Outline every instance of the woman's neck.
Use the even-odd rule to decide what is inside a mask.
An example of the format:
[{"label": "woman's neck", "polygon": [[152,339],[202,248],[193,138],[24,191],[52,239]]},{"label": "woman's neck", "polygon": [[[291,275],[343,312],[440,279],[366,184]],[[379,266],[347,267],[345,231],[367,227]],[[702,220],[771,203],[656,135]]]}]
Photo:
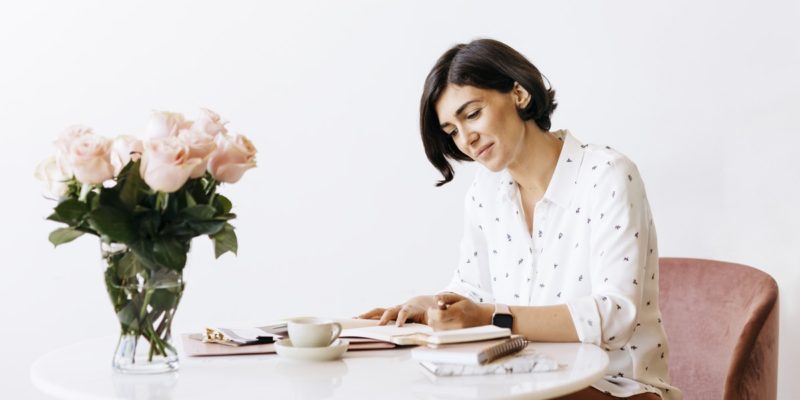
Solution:
[{"label": "woman's neck", "polygon": [[526,121],[526,129],[523,140],[515,158],[507,168],[513,178],[523,191],[543,195],[546,191],[555,169],[564,142],[558,139],[553,133],[543,131],[532,121]]}]

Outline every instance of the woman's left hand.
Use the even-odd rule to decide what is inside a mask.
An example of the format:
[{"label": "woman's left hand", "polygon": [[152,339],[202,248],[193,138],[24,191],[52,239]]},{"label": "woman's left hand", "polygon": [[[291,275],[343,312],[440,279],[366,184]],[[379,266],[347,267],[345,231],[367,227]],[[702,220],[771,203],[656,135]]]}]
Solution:
[{"label": "woman's left hand", "polygon": [[438,307],[432,307],[427,310],[427,324],[432,327],[437,331],[442,330],[465,328],[491,324],[494,306],[490,304],[478,304],[463,296],[450,292],[447,292],[436,295],[436,303]]}]

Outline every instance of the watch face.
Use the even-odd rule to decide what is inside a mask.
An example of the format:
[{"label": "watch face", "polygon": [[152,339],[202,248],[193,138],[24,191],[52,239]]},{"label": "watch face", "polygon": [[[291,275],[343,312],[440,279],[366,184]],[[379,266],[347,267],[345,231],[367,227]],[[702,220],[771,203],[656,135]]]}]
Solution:
[{"label": "watch face", "polygon": [[504,328],[512,328],[513,323],[513,319],[512,315],[508,314],[494,314],[492,322],[493,325]]}]

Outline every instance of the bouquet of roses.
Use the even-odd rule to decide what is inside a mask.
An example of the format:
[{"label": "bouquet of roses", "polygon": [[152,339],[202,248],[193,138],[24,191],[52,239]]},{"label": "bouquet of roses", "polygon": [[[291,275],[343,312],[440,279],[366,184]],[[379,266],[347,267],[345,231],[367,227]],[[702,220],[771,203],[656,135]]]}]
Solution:
[{"label": "bouquet of roses", "polygon": [[230,220],[234,219],[231,201],[216,191],[221,184],[237,183],[247,170],[256,166],[254,146],[244,135],[229,133],[219,115],[205,108],[193,122],[178,113],[154,112],[147,127],[145,140],[126,135],[110,139],[95,134],[89,127],[71,126],[55,141],[56,153],[38,165],[36,176],[46,184],[48,192],[57,198],[57,206],[47,219],[67,225],[53,231],[48,238],[56,246],[87,234],[100,237],[102,255],[106,262],[105,281],[124,334],[143,336],[150,342],[149,359],[156,355],[167,356],[168,351],[175,353],[168,341],[171,318],[183,289],[182,273],[192,237],[206,235],[213,240],[216,258],[227,252],[237,253],[237,238]]}]

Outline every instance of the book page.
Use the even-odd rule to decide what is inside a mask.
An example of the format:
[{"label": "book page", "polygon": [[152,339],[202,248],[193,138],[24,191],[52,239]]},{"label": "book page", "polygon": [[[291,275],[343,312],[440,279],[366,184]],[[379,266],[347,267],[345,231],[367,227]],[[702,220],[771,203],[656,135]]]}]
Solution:
[{"label": "book page", "polygon": [[388,342],[397,343],[399,338],[406,336],[421,335],[427,335],[433,332],[432,328],[426,325],[413,323],[398,327],[394,325],[375,326],[358,328],[344,329],[339,337],[357,337],[368,338]]}]

